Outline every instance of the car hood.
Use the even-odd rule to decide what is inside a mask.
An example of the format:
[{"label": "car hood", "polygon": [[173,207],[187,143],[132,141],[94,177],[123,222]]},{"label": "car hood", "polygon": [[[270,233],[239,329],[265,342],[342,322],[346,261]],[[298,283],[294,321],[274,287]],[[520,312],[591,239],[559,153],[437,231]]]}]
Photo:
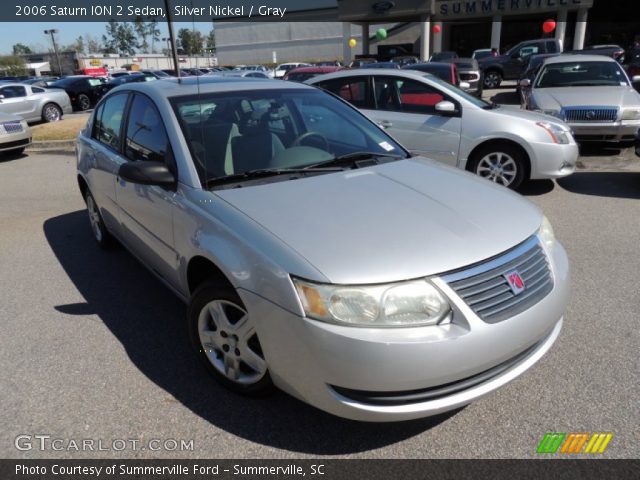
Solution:
[{"label": "car hood", "polygon": [[503,187],[465,172],[419,157],[372,167],[316,176],[303,179],[279,181],[264,185],[215,191],[217,195],[248,216],[302,256],[333,283],[352,284],[390,282],[441,273],[476,263],[510,249],[534,234],[540,226],[542,216],[538,209],[520,196]]},{"label": "car hood", "polygon": [[556,117],[538,112],[528,110],[524,110],[506,107],[498,107],[500,108],[490,110],[491,112],[509,119],[520,119],[535,122],[541,122],[563,123]]},{"label": "car hood", "polygon": [[563,107],[580,106],[636,106],[640,105],[640,95],[632,88],[628,86],[605,86],[601,87],[568,87],[554,88],[534,89],[532,93],[534,102],[538,109],[553,109],[558,110]]}]

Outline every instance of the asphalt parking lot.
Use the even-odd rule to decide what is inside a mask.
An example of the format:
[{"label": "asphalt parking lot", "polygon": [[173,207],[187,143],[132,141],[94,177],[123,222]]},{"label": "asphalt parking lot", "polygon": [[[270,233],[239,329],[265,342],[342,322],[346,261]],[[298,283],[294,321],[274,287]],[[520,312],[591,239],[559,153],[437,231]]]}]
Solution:
[{"label": "asphalt parking lot", "polygon": [[[507,458],[536,457],[535,449],[546,432],[612,432],[614,436],[604,456],[611,458],[636,458],[640,457],[639,364],[640,272],[640,163],[630,150],[582,157],[579,172],[563,180],[530,182],[522,193],[546,212],[568,252],[572,267],[572,297],[561,336],[548,355],[525,375],[490,396],[445,416],[399,424],[362,424],[330,416],[281,393],[265,399],[248,399],[229,393],[210,380],[187,346],[184,306],[122,248],[103,253],[94,243],[75,179],[75,158],[70,155],[34,154],[0,161],[0,316],[4,341],[0,352],[2,404],[0,411],[0,455],[4,458],[130,458],[283,458],[315,456],[385,458]],[[44,435],[65,440],[96,439],[111,447],[114,439],[160,439],[193,440],[193,451],[106,450],[89,452],[40,450],[17,451],[14,442],[18,435]]]}]

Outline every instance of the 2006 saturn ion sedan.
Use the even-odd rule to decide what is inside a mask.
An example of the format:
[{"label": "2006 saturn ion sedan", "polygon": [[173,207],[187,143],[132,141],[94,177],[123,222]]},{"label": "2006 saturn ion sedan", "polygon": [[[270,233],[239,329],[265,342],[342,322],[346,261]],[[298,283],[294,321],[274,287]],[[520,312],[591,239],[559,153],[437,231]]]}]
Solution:
[{"label": "2006 saturn ion sedan", "polygon": [[302,400],[335,415],[365,421],[396,421],[428,416],[463,406],[516,378],[543,357],[560,333],[569,287],[569,268],[564,248],[555,240],[550,224],[537,208],[510,190],[454,168],[410,154],[381,129],[346,102],[311,86],[254,79],[226,78],[190,79],[122,85],[101,100],[78,138],[78,182],[85,199],[95,240],[104,247],[115,237],[188,304],[188,328],[194,351],[214,377],[232,390],[247,394],[264,394],[276,386]]}]

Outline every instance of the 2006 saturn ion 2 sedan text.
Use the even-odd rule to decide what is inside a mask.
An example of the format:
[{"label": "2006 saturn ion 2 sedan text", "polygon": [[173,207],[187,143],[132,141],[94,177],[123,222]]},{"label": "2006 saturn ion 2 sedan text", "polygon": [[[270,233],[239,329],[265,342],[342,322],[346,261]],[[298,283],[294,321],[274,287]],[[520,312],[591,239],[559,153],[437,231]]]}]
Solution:
[{"label": "2006 saturn ion 2 sedan text", "polygon": [[191,79],[123,85],[102,98],[78,140],[78,182],[87,204],[93,235],[102,247],[115,237],[188,304],[188,327],[193,348],[211,374],[230,389],[247,394],[263,394],[275,386],[319,408],[339,416],[366,421],[396,421],[428,416],[463,406],[516,378],[542,357],[559,335],[569,290],[568,263],[564,249],[555,239],[551,226],[536,207],[508,189],[444,164],[411,155],[376,125],[343,100],[307,85],[256,79]]}]

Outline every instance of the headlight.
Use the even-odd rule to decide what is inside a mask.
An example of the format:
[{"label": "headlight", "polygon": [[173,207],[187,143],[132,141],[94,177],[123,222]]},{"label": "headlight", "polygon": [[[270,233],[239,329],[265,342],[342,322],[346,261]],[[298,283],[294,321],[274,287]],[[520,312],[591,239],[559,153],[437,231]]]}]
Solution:
[{"label": "headlight", "polygon": [[624,109],[622,115],[622,120],[636,120],[640,119],[640,109]]},{"label": "headlight", "polygon": [[543,220],[538,232],[538,235],[543,244],[547,247],[548,250],[552,250],[556,242],[554,232],[552,226],[546,216],[543,216]]},{"label": "headlight", "polygon": [[559,125],[553,123],[547,122],[537,122],[536,125],[544,129],[549,135],[551,139],[554,143],[561,144],[569,144],[571,141],[571,135],[569,130]]},{"label": "headlight", "polygon": [[435,325],[445,318],[450,311],[449,304],[442,294],[432,284],[425,280],[370,286],[349,286],[317,284],[299,279],[292,278],[299,298],[307,316],[318,320],[352,326],[381,327],[399,327]]}]

